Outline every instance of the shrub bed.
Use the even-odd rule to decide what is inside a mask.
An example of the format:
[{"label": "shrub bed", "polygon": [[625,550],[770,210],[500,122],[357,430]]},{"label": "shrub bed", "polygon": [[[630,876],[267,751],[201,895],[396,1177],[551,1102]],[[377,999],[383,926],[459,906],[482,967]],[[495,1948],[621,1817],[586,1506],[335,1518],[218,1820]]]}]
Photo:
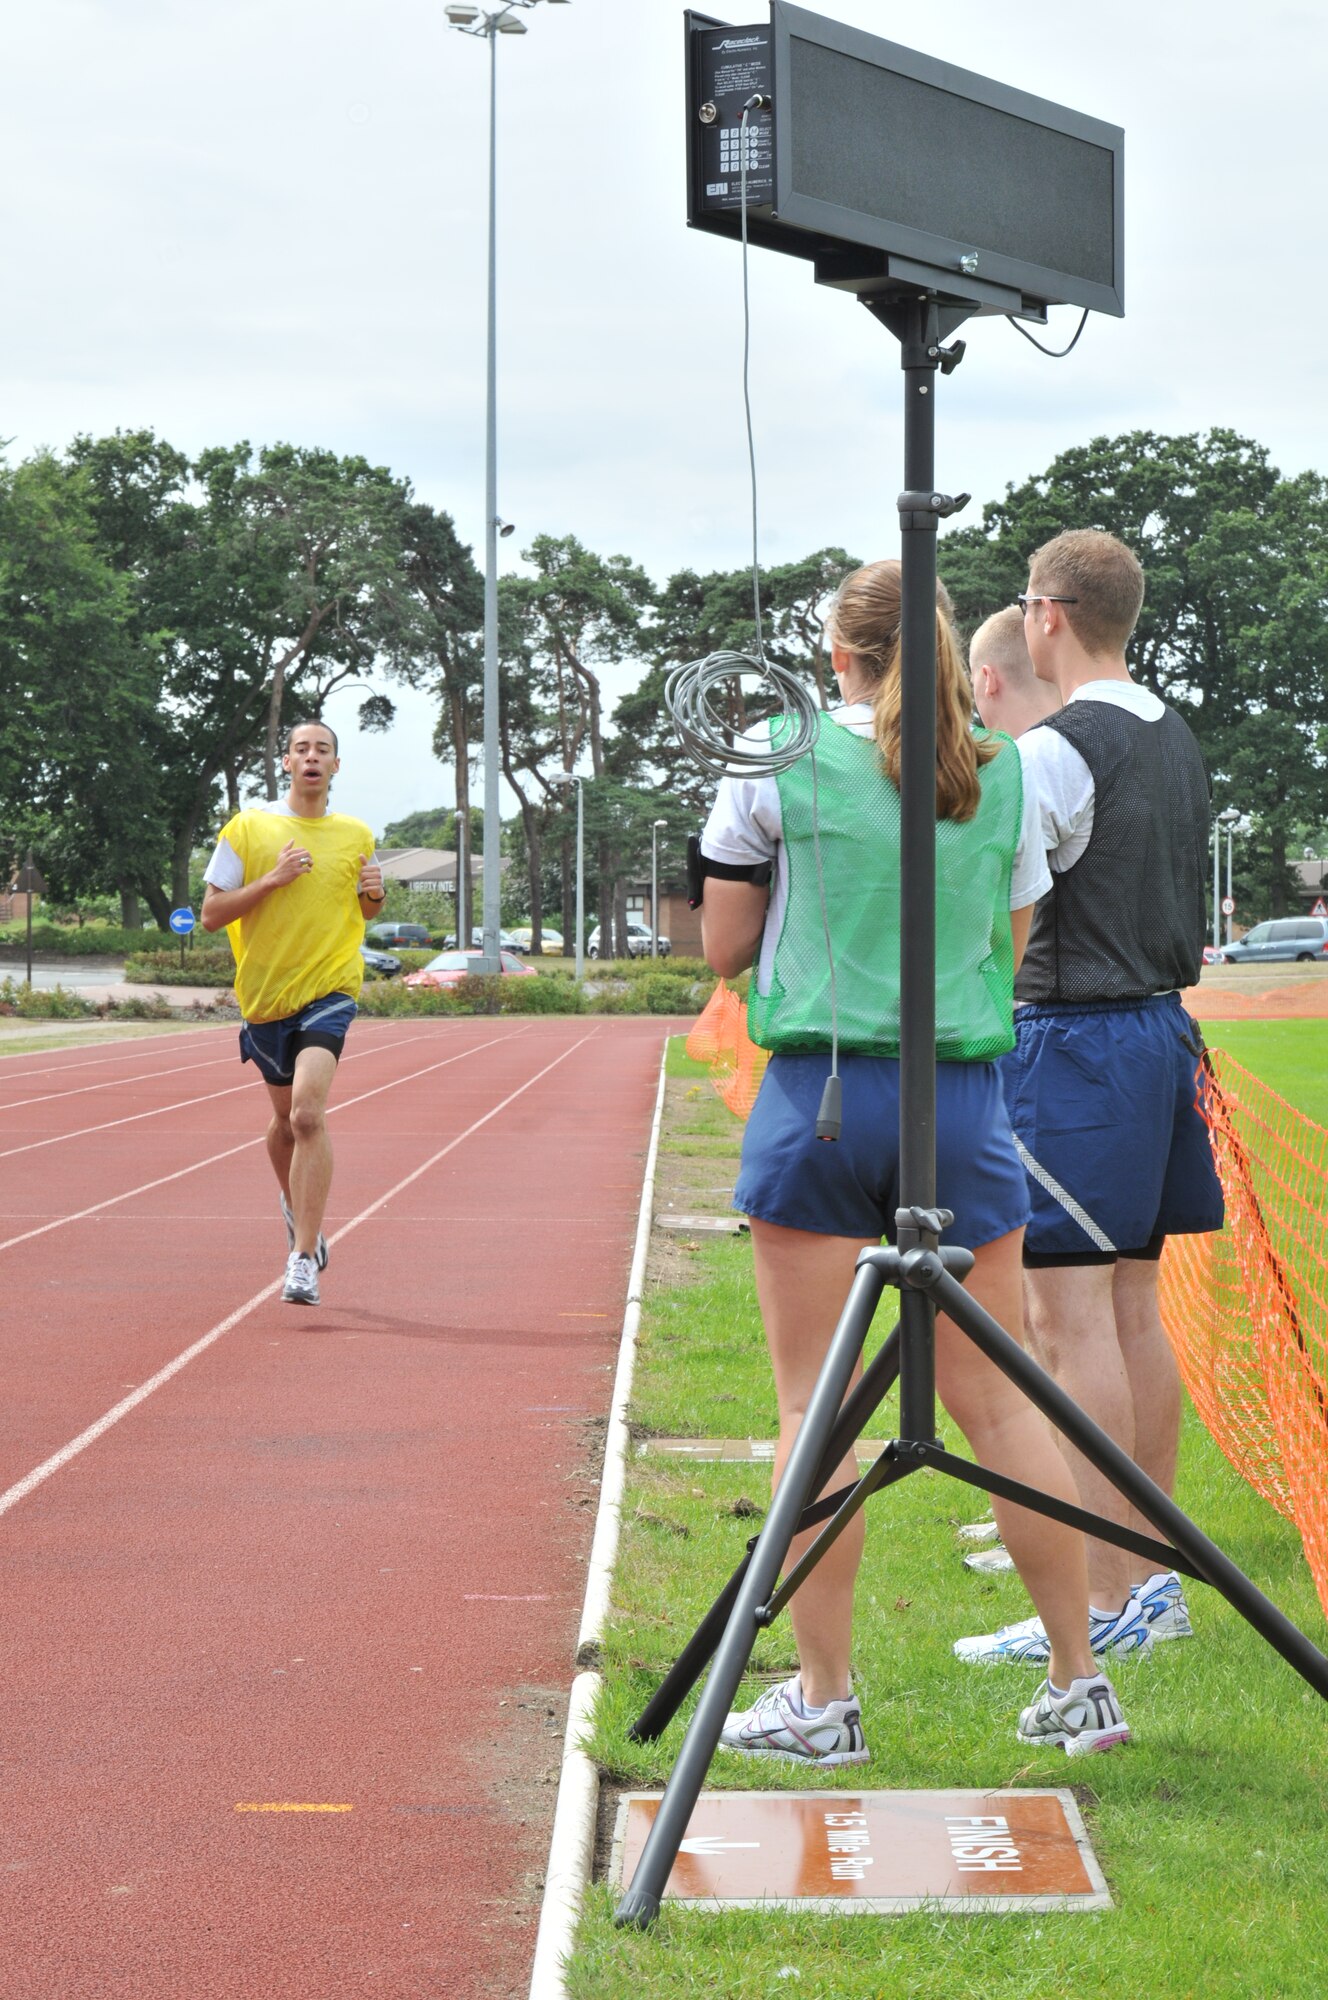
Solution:
[{"label": "shrub bed", "polygon": [[182,954],[178,948],[138,952],[126,959],[125,978],[127,983],[193,986],[232,986],[235,976],[235,963],[228,944],[189,948]]},{"label": "shrub bed", "polygon": [[[104,955],[117,957],[150,949],[160,941],[164,943],[170,935],[154,927],[147,929],[124,929],[116,926],[100,925],[70,926],[34,923],[32,935],[33,950],[45,956],[67,955],[75,957]],[[22,924],[0,930],[0,946],[7,950],[26,951],[26,930]]]}]

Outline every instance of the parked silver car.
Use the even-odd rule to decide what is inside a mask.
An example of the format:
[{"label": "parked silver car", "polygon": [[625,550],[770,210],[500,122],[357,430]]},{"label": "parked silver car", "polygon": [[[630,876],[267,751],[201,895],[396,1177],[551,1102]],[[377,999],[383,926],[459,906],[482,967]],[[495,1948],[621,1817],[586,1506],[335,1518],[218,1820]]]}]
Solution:
[{"label": "parked silver car", "polygon": [[[627,949],[629,957],[651,956],[651,932],[649,928],[630,920],[627,925]],[[588,956],[595,959],[600,956],[601,928],[597,925],[590,934],[586,947]],[[657,939],[658,956],[669,956],[672,945],[668,937],[662,934]]]},{"label": "parked silver car", "polygon": [[1228,963],[1294,961],[1328,963],[1328,918],[1312,916],[1268,921],[1255,925],[1241,940],[1222,947],[1222,960]]}]

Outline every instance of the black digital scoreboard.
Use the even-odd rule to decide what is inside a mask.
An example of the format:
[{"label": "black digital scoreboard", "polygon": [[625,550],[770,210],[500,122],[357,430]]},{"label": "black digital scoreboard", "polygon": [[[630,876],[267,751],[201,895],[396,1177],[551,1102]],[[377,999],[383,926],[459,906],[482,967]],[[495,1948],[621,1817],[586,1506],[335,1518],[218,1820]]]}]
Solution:
[{"label": "black digital scoreboard", "polygon": [[[688,222],[693,227],[735,237],[741,232],[743,146],[746,150],[749,240],[813,261],[817,280],[868,297],[925,289],[977,312],[1011,312],[1040,319],[1049,305],[1067,303],[1119,316],[1123,311],[1123,132],[1119,128],[779,0],[770,0],[770,21],[734,27],[693,11],[687,13]],[[764,101],[748,115],[744,134],[743,109],[755,95]]]}]

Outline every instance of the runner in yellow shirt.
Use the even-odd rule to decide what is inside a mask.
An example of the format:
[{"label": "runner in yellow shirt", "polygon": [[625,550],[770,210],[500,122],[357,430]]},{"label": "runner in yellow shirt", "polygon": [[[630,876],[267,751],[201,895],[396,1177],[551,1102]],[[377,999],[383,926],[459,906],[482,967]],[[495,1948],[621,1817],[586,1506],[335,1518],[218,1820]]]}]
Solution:
[{"label": "runner in yellow shirt", "polygon": [[289,1248],[282,1298],[290,1303],[319,1304],[318,1274],[329,1258],[322,1225],[334,1164],[326,1124],[327,1099],[363,978],[364,921],[386,897],[370,829],[363,821],[327,810],[330,782],[340,767],[336,735],[325,722],[298,722],[290,731],[282,762],[291,784],[286,800],[243,809],[223,827],[206,874],[201,923],[208,932],[227,927],[236,962],[236,990],[244,1023],[240,1036],[241,1060],[254,1062],[273,1102],[266,1146],[278,1183]]}]

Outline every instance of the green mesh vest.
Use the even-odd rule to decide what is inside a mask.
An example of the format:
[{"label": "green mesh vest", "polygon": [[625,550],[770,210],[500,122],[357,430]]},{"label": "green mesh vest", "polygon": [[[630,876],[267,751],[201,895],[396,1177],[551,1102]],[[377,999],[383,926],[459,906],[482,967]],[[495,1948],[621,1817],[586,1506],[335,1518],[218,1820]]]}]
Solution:
[{"label": "green mesh vest", "polygon": [[[817,812],[829,927],[834,949],[840,1047],[881,1057],[899,1056],[899,897],[900,799],[882,767],[877,745],[823,716],[816,748]],[[1012,743],[1003,738],[1001,753],[980,768],[980,805],[973,820],[937,822],[936,1054],[939,1061],[986,1061],[1013,1048],[1013,957],[1009,910],[1010,878],[1021,827],[1023,799],[1021,761]],[[814,853],[812,760],[806,755],[777,777],[788,868],[788,898],[767,993],[759,994],[754,974],[748,999],[748,1027],[754,1042],[775,1053],[816,1052],[830,1048],[831,1015],[828,968]]]}]

